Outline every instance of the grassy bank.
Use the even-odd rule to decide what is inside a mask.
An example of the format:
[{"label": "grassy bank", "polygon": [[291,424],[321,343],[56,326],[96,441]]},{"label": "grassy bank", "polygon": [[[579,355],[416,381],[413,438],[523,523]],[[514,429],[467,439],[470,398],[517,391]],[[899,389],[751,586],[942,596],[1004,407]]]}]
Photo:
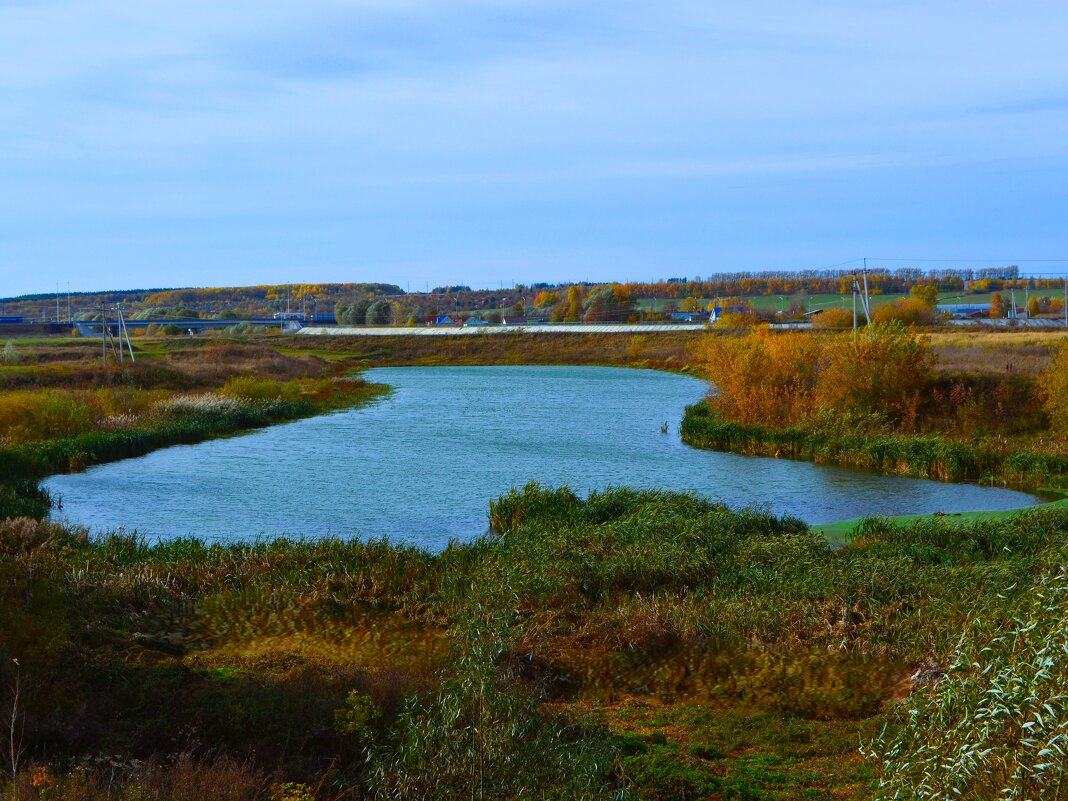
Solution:
[{"label": "grassy bank", "polygon": [[[937,519],[949,524],[957,524],[991,522],[1011,518],[1033,508],[1025,507],[1020,509],[979,511],[947,514],[941,513],[917,515],[901,515],[889,516],[881,519],[895,525],[907,525],[931,519]],[[841,545],[850,542],[855,532],[861,529],[865,522],[864,518],[836,521],[830,523],[813,525],[812,530],[824,536],[832,546]],[[1068,492],[1051,488],[1040,488],[1039,492],[1049,499],[1044,506],[1068,508]]]},{"label": "grassy bank", "polygon": [[[616,490],[581,500],[567,491],[529,487],[500,498],[490,509],[497,536],[433,554],[383,543],[283,541],[210,547],[191,539],[151,547],[128,536],[93,541],[76,531],[24,520],[0,523],[0,681],[8,698],[20,680],[21,781],[32,799],[32,775],[46,766],[55,798],[134,797],[184,781],[202,787],[195,796],[160,790],[151,798],[262,798],[289,782],[316,798],[465,797],[491,787],[496,798],[870,798],[876,774],[855,749],[882,727],[917,665],[948,659],[968,619],[1010,616],[1017,602],[1004,588],[1026,585],[1061,554],[1068,510],[1053,507],[1006,519],[954,525],[935,520],[902,526],[871,520],[853,545],[836,551],[796,519],[736,512],[681,494]],[[225,796],[207,783],[229,782]]]},{"label": "grassy bank", "polygon": [[27,515],[39,518],[48,512],[50,501],[37,487],[37,481],[48,474],[80,470],[92,465],[140,455],[175,444],[188,444],[362,403],[382,394],[388,388],[345,376],[340,366],[318,358],[286,356],[264,346],[232,343],[148,343],[138,348],[139,362],[104,368],[96,351],[78,342],[24,344],[18,352],[19,364],[0,368],[0,386],[6,387],[0,395],[0,517]]},{"label": "grassy bank", "polygon": [[842,427],[832,430],[801,425],[778,428],[737,423],[726,419],[704,402],[688,407],[680,430],[683,440],[692,446],[745,454],[799,459],[908,476],[946,481],[977,481],[1027,487],[1068,486],[1068,457],[1056,443],[1045,447],[1041,437],[1012,440],[994,437],[973,440],[955,439],[937,435],[859,434],[842,433]]}]

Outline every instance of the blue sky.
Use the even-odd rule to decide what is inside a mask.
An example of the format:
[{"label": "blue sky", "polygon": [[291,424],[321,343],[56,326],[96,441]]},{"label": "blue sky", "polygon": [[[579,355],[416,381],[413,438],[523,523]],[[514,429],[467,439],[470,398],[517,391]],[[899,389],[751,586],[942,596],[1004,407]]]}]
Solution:
[{"label": "blue sky", "polygon": [[819,267],[854,257],[1001,260],[1067,258],[1068,134],[1068,4],[1061,2],[844,2],[590,2],[438,0],[212,1],[0,0],[0,295],[53,290],[160,286],[383,280],[407,285],[647,278],[737,270]]}]

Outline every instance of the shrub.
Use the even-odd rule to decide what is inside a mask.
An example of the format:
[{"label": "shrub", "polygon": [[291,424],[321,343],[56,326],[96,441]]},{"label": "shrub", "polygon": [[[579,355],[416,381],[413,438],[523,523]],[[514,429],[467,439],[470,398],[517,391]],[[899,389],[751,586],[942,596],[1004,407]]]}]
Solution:
[{"label": "shrub", "polygon": [[247,322],[240,322],[226,329],[228,333],[240,336],[245,336],[262,334],[266,332],[265,326],[257,325]]},{"label": "shrub", "polygon": [[16,443],[52,437],[74,436],[91,430],[93,423],[93,413],[83,394],[53,390],[17,391],[4,393],[0,398],[0,440]]},{"label": "shrub", "polygon": [[245,401],[264,401],[285,400],[289,401],[298,400],[300,396],[300,389],[297,384],[290,382],[281,382],[249,376],[238,376],[228,380],[224,386],[219,390],[219,394],[225,397]]},{"label": "shrub", "polygon": [[910,294],[911,298],[933,309],[937,305],[938,299],[938,288],[933,284],[914,284],[910,289]]},{"label": "shrub", "polygon": [[[841,308],[836,307],[827,309],[822,313],[814,316],[812,319],[814,327],[822,329],[845,329],[853,327],[854,316],[851,309]],[[863,322],[862,314],[858,321]]]},{"label": "shrub", "polygon": [[806,417],[811,408],[811,399],[816,383],[822,344],[821,339],[800,333],[775,334],[762,328],[745,337],[717,337],[710,339],[702,358],[704,370],[717,389],[710,401],[730,419],[745,423],[766,422],[776,424],[789,424]]},{"label": "shrub", "polygon": [[1064,742],[1068,719],[1068,575],[1064,569],[1042,580],[1031,590],[1031,600],[1011,625],[1005,628],[996,620],[976,622],[947,672],[933,688],[921,687],[912,694],[904,722],[900,729],[886,729],[869,751],[882,764],[883,776],[880,782],[881,799],[1007,799],[1060,798],[1068,787],[1068,757]]},{"label": "shrub", "polygon": [[8,341],[6,344],[0,357],[0,361],[8,365],[14,365],[20,363],[21,358],[17,348],[13,341]]},{"label": "shrub", "polygon": [[898,322],[874,324],[855,340],[849,335],[838,335],[827,339],[822,354],[823,364],[814,396],[817,406],[842,412],[881,413],[910,430],[914,427],[921,394],[930,379],[934,361],[928,338],[917,336]]},{"label": "shrub", "polygon": [[894,304],[881,306],[873,312],[873,322],[885,323],[898,322],[902,324],[912,326],[933,324],[935,320],[935,306],[918,298],[898,299]]},{"label": "shrub", "polygon": [[803,333],[776,334],[763,329],[744,337],[720,337],[712,339],[704,350],[702,364],[716,388],[708,402],[730,420],[746,425],[758,424],[783,426],[811,420],[829,412],[867,415],[879,413],[910,428],[914,425],[921,392],[929,380],[933,362],[928,338],[919,337],[899,323],[873,323],[859,338],[849,334],[815,336]]},{"label": "shrub", "polygon": [[495,632],[496,623],[475,618],[460,645],[456,660],[445,671],[437,696],[428,702],[413,697],[401,712],[391,740],[371,747],[372,784],[379,798],[417,798],[435,801],[462,798],[526,799],[537,798],[595,799],[624,798],[619,778],[612,775],[616,754],[605,738],[542,713],[534,696],[518,682],[514,670],[506,665],[502,632]]},{"label": "shrub", "polygon": [[381,718],[382,712],[372,698],[367,695],[356,690],[351,690],[347,697],[345,706],[336,710],[334,714],[334,730],[341,735],[355,737],[363,741],[369,740],[374,726]]},{"label": "shrub", "polygon": [[1038,378],[1038,386],[1043,397],[1044,407],[1053,429],[1060,432],[1068,433],[1068,344],[1062,346],[1051,363]]}]

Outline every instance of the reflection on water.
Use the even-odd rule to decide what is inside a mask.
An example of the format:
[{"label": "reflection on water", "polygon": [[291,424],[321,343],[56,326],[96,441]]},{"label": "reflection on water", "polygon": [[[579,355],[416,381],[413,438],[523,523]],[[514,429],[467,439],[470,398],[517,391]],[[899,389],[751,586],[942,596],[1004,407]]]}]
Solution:
[{"label": "reflection on water", "polygon": [[588,367],[437,367],[375,369],[366,377],[394,386],[393,395],[374,405],[269,428],[239,437],[171,448],[71,475],[51,477],[44,486],[63,498],[63,515],[101,532],[122,525],[150,537],[172,538],[191,534],[212,540],[246,539],[260,535],[388,537],[438,551],[452,538],[468,540],[486,532],[488,500],[528,481],[569,486],[580,494],[616,485],[692,491],[735,507],[756,506],[816,523],[874,515],[1014,508],[1033,502],[1031,496],[1013,491],[885,476],[799,462],[693,450],[679,441],[678,426],[685,406],[702,398],[708,386],[698,379],[652,371]]}]

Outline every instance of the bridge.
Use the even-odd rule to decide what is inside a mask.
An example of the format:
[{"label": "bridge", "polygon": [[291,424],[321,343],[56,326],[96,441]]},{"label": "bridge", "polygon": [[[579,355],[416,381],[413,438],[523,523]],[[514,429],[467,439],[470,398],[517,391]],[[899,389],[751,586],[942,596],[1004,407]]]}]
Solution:
[{"label": "bridge", "polygon": [[[302,325],[298,320],[277,320],[269,318],[243,319],[191,319],[124,319],[127,331],[146,328],[152,325],[159,327],[173,325],[181,329],[183,333],[200,334],[210,329],[225,329],[243,323],[266,327],[273,327],[290,333],[299,331]],[[73,326],[83,337],[99,337],[103,335],[104,322],[98,320],[74,321]],[[113,336],[119,336],[119,321],[115,319],[107,319],[107,325]]]}]

